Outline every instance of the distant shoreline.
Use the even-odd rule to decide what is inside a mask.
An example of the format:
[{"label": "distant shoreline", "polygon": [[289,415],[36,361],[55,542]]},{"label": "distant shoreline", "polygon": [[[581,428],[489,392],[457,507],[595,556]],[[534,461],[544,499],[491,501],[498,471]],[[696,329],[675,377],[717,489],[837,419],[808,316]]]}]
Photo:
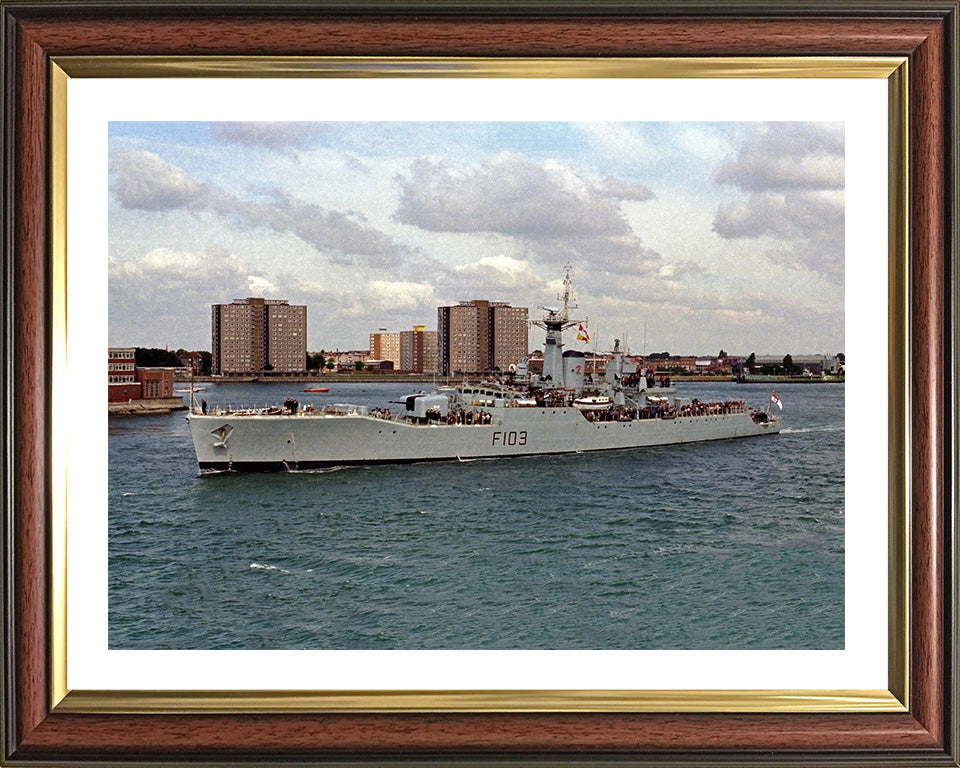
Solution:
[{"label": "distant shoreline", "polygon": [[[356,383],[360,384],[383,383],[396,383],[454,385],[462,383],[464,377],[448,377],[400,374],[328,374],[321,376],[271,376],[257,377],[235,376],[225,377],[197,376],[192,380],[198,384],[214,383],[219,384],[273,384],[277,383],[308,384],[315,386],[324,386],[331,384]],[[797,376],[757,376],[740,383],[749,384],[842,384],[846,379],[834,377],[825,378]],[[671,382],[735,383],[730,376],[715,376],[695,375],[670,375]],[[178,379],[178,384],[189,384],[190,380]]]}]

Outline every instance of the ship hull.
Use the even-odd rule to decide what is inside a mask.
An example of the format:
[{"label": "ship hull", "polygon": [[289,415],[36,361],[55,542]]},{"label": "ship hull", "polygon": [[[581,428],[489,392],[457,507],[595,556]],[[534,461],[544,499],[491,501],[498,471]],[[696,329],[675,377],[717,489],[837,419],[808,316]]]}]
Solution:
[{"label": "ship hull", "polygon": [[461,460],[613,450],[766,435],[780,431],[779,419],[758,425],[748,413],[738,413],[624,421],[588,421],[576,408],[496,408],[492,424],[476,425],[417,424],[404,420],[388,420],[366,415],[189,415],[188,420],[201,471],[298,471],[349,465]]}]

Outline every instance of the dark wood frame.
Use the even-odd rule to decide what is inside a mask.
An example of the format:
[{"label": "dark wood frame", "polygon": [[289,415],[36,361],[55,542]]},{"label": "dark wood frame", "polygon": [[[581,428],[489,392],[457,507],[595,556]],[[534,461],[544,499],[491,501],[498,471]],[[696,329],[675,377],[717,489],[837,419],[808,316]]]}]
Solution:
[{"label": "dark wood frame", "polygon": [[[738,1],[718,8],[713,0],[676,3],[453,2],[399,3],[224,1],[0,0],[2,26],[3,280],[2,353],[4,408],[3,733],[0,760],[12,765],[90,762],[118,764],[177,763],[443,764],[846,765],[958,765],[956,437],[957,1]],[[49,703],[49,382],[50,330],[48,77],[51,56],[112,54],[545,56],[840,55],[906,56],[909,60],[910,273],[909,448],[911,536],[909,712],[876,714],[373,714],[113,715],[52,713]]]}]

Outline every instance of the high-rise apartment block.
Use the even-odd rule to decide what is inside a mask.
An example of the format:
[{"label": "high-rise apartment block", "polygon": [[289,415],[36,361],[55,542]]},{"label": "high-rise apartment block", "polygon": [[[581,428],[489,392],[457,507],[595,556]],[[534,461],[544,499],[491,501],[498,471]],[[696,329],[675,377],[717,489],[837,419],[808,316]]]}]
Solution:
[{"label": "high-rise apartment block", "polygon": [[528,309],[523,307],[512,307],[508,303],[482,300],[460,302],[457,306],[438,307],[438,370],[443,375],[452,375],[504,371],[528,354]]},{"label": "high-rise apartment block", "polygon": [[288,300],[275,300],[260,298],[235,299],[231,304],[212,304],[212,366],[214,375],[259,373],[265,371],[285,373],[299,373],[306,369],[306,306],[289,304]]},{"label": "high-rise apartment block", "polygon": [[492,303],[490,309],[490,323],[492,330],[492,370],[508,371],[510,365],[515,364],[528,355],[528,309],[523,307],[513,307],[505,303]]},{"label": "high-rise apartment block", "polygon": [[400,351],[401,361],[401,369],[413,372],[433,374],[437,372],[437,362],[438,352],[436,331],[427,331],[423,325],[417,325],[410,331],[401,332],[400,337],[401,347]]},{"label": "high-rise apartment block", "polygon": [[380,332],[369,334],[369,357],[373,360],[388,360],[393,362],[395,370],[400,370],[400,333],[396,332],[387,332],[381,329]]},{"label": "high-rise apartment block", "polygon": [[416,325],[411,331],[393,332],[382,331],[370,334],[370,354],[372,359],[393,361],[395,370],[413,373],[426,373],[431,374],[437,372],[437,331],[425,331],[425,325]]}]

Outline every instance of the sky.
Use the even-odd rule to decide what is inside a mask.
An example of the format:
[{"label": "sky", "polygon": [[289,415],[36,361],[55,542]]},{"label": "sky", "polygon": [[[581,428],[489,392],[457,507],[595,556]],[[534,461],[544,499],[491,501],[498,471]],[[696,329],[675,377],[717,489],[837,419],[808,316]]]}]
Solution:
[{"label": "sky", "polygon": [[[572,347],[605,352],[620,337],[633,355],[667,351],[677,355],[830,354],[844,351],[844,124],[837,122],[111,122],[109,128],[109,344],[210,350],[210,305],[253,296],[288,300],[308,307],[308,351],[366,349],[370,332],[407,330],[417,324],[436,330],[437,306],[488,298],[530,308],[531,319],[541,317],[540,306],[555,305],[569,263],[577,307],[570,316],[585,323],[592,341]],[[542,345],[542,331],[531,329],[531,350]]]}]

